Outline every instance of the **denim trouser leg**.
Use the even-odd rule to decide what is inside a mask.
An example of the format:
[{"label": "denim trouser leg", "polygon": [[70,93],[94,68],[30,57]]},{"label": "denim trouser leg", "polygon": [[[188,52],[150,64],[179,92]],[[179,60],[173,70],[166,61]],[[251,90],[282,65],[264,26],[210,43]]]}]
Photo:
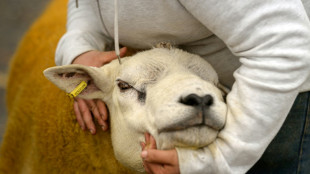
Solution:
[{"label": "denim trouser leg", "polygon": [[250,169],[249,174],[256,173],[269,173],[292,174],[298,173],[306,174],[310,174],[310,92],[305,92],[300,94],[299,94],[289,114],[282,127],[277,135],[268,147],[263,155],[259,161]]}]

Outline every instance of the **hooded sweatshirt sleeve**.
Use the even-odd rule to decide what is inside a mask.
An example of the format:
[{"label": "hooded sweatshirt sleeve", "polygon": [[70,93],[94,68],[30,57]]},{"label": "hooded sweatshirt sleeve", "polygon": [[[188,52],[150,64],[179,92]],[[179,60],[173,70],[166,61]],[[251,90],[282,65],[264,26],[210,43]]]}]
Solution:
[{"label": "hooded sweatshirt sleeve", "polygon": [[260,157],[280,128],[284,121],[299,91],[309,78],[310,58],[310,24],[301,0],[278,0],[238,1],[199,0],[193,1],[180,0],[184,7],[196,18],[216,35],[223,40],[234,55],[240,57],[241,67],[234,72],[235,82],[227,98],[227,104],[228,108],[226,124],[225,128],[219,133],[218,138],[207,147],[197,150],[177,148],[181,173],[245,173]]},{"label": "hooded sweatshirt sleeve", "polygon": [[79,0],[77,9],[75,0],[69,0],[68,6],[67,19],[67,31],[60,40],[57,47],[55,59],[56,65],[65,65],[69,64],[79,55],[85,52],[92,50],[105,50],[108,46],[112,44],[111,39],[106,36],[103,32],[103,27],[101,22],[96,12],[95,4],[87,0]]}]

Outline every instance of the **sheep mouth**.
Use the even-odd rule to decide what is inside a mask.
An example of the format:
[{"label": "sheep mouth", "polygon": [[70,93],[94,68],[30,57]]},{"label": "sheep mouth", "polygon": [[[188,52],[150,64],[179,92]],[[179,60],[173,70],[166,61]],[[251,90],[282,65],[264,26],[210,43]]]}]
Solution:
[{"label": "sheep mouth", "polygon": [[159,133],[166,132],[172,132],[179,131],[183,131],[187,129],[194,128],[198,128],[198,129],[203,127],[205,126],[207,126],[202,123],[198,124],[192,125],[191,126],[183,125],[178,124],[180,125],[178,125],[165,128],[161,129],[158,131]]},{"label": "sheep mouth", "polygon": [[222,129],[224,127],[224,123],[221,122],[221,121],[214,119],[209,115],[206,115],[210,113],[199,111],[201,112],[197,112],[194,116],[189,117],[189,119],[185,119],[179,122],[174,123],[166,127],[162,128],[158,130],[159,133],[166,132],[170,132],[183,131],[189,129],[195,128],[200,129],[204,127],[207,127],[214,130],[214,131],[218,131]]}]

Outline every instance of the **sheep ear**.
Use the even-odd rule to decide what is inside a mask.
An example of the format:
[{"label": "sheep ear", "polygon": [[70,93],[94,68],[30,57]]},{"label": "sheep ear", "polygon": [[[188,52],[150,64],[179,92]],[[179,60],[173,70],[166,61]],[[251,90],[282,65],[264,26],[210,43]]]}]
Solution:
[{"label": "sheep ear", "polygon": [[45,77],[61,89],[68,93],[72,92],[83,80],[87,83],[87,87],[77,96],[85,99],[93,99],[98,98],[103,99],[106,95],[109,90],[111,90],[112,84],[113,82],[109,80],[111,78],[106,77],[105,72],[102,68],[91,67],[82,65],[67,65],[63,66],[58,66],[46,69],[43,73],[44,73]]}]

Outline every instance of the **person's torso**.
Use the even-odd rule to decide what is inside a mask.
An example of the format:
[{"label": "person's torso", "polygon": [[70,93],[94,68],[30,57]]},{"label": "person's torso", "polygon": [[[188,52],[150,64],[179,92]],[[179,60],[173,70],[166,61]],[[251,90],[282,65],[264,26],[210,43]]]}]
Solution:
[{"label": "person's torso", "polygon": [[[165,1],[157,1],[143,0],[131,1],[119,0],[118,11],[119,40],[122,45],[137,49],[147,49],[151,48],[156,44],[160,42],[169,42],[189,52],[200,55],[210,63],[218,73],[221,83],[230,88],[234,80],[233,73],[240,65],[239,59],[231,53],[224,43],[188,12],[177,0]],[[98,21],[101,22],[99,14],[102,18],[104,27],[102,29],[106,36],[113,38],[114,36],[114,14],[115,16],[114,1],[100,0],[99,1],[93,1],[93,7],[98,16]],[[99,12],[97,2],[99,3],[101,15]]]}]

